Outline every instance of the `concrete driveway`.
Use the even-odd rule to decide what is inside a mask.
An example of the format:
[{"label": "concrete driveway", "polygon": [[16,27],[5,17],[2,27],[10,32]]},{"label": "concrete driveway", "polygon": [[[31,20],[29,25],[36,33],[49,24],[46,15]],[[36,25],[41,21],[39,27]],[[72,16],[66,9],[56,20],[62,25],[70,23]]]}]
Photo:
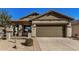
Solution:
[{"label": "concrete driveway", "polygon": [[42,51],[79,51],[79,41],[78,40],[74,40],[69,38],[54,38],[50,37],[52,38],[46,37],[42,37],[44,38],[36,38],[36,39],[38,42],[37,46],[38,45],[39,45],[39,49]]}]

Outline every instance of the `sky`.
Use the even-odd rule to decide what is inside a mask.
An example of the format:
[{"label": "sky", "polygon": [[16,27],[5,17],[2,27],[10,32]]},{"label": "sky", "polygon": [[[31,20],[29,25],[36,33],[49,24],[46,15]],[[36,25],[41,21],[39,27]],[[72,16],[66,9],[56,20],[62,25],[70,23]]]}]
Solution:
[{"label": "sky", "polygon": [[50,10],[52,10],[63,14],[71,17],[75,19],[76,20],[78,20],[79,18],[79,8],[4,8],[7,9],[8,13],[12,16],[12,20],[17,20],[22,17],[27,15],[33,12],[38,12],[36,13],[42,14]]}]

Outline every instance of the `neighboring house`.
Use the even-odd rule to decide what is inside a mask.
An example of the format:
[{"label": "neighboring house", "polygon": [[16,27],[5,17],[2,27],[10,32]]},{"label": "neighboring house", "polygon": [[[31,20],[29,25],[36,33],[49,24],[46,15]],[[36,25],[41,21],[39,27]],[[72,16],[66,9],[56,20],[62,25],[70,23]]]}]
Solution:
[{"label": "neighboring house", "polygon": [[79,37],[79,20],[74,20],[76,21],[72,21],[72,36],[78,35]]},{"label": "neighboring house", "polygon": [[22,29],[22,34],[23,36],[26,32],[28,35],[29,31],[32,35],[32,37],[71,37],[72,35],[72,27],[71,23],[74,19],[70,17],[54,11],[49,11],[41,15],[37,13],[35,13],[35,12],[28,15],[24,17],[20,18],[20,20],[14,21],[11,22],[14,24],[15,24],[14,26],[15,27],[17,27],[15,25],[17,25],[18,23],[19,27],[18,25],[17,28],[17,29],[22,28],[21,31]]}]

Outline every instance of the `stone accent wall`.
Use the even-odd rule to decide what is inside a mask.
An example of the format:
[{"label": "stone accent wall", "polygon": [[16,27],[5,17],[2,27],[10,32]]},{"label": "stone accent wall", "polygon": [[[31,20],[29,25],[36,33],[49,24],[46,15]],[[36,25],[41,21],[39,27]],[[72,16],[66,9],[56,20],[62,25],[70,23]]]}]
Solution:
[{"label": "stone accent wall", "polygon": [[36,24],[33,24],[32,27],[32,37],[36,37]]},{"label": "stone accent wall", "polygon": [[72,27],[70,22],[67,26],[67,37],[72,37]]}]

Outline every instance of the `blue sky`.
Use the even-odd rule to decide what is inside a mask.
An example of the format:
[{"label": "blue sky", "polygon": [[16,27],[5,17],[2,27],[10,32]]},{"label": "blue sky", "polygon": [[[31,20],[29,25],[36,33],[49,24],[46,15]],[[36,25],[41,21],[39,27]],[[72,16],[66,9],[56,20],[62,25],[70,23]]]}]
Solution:
[{"label": "blue sky", "polygon": [[77,20],[79,19],[79,8],[5,8],[7,9],[9,13],[12,17],[13,20],[16,20],[20,18],[29,14],[33,12],[36,12],[42,14],[48,11],[49,10],[53,10],[68,16],[72,17]]}]

